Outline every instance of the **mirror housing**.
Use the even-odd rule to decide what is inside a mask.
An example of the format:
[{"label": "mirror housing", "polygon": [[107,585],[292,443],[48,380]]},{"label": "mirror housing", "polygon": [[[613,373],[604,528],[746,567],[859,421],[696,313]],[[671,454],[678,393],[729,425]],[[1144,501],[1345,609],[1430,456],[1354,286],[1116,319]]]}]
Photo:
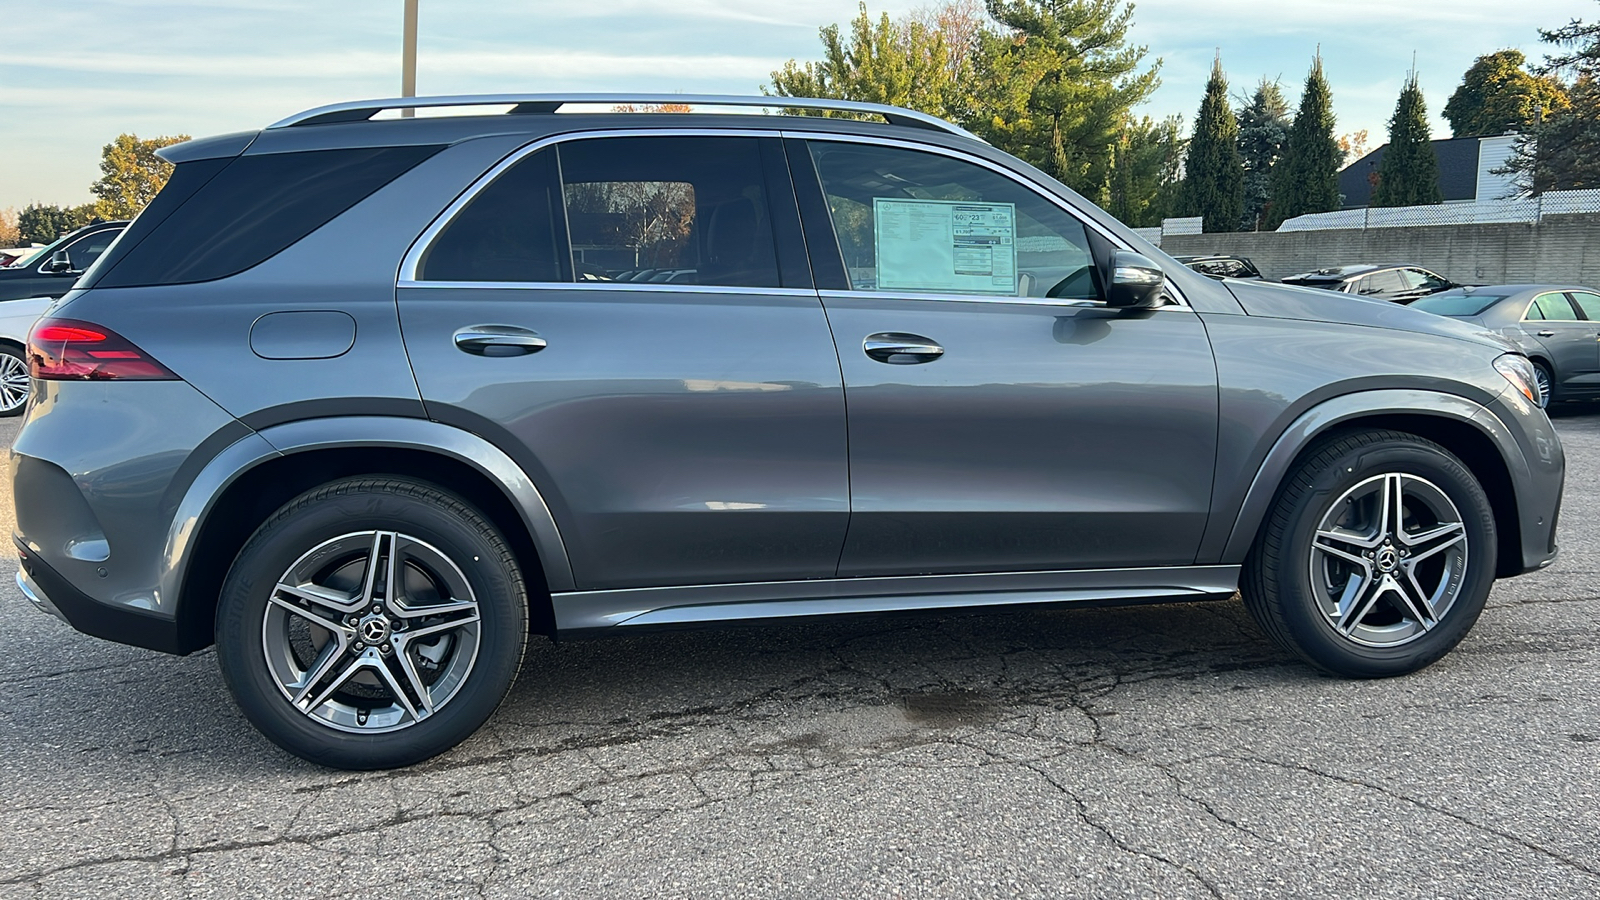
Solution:
[{"label": "mirror housing", "polygon": [[1112,277],[1107,299],[1107,305],[1114,308],[1154,308],[1162,304],[1166,282],[1163,269],[1148,257],[1129,251],[1119,250],[1112,255]]},{"label": "mirror housing", "polygon": [[45,272],[58,275],[70,274],[73,270],[69,252],[65,250],[58,250],[53,253],[44,268]]}]

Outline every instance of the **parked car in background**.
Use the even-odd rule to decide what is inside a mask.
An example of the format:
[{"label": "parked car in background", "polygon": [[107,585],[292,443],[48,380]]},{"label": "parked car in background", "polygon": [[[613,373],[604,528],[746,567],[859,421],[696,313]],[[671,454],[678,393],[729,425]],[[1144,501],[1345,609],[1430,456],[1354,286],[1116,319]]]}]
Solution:
[{"label": "parked car in background", "polygon": [[[1350,302],[1258,281],[1208,278],[1178,263],[1089,201],[952,124],[893,106],[783,97],[781,107],[864,113],[884,121],[748,113],[775,98],[587,95],[397,98],[312,109],[259,131],[186,142],[157,151],[176,167],[165,188],[69,295],[34,326],[27,351],[36,392],[12,451],[20,588],[34,604],[92,635],[179,654],[216,644],[221,673],[247,719],[287,750],[329,766],[404,766],[454,747],[487,720],[517,677],[529,635],[599,634],[758,620],[1026,605],[1224,599],[1236,593],[1271,638],[1321,670],[1359,678],[1405,675],[1437,661],[1470,631],[1496,579],[1538,570],[1553,561],[1565,460],[1526,357],[1484,330],[1389,304]],[[667,101],[701,110],[665,116],[561,109]],[[467,106],[487,114],[382,119],[387,109]],[[111,695],[88,693],[69,712],[87,717]],[[648,212],[670,228],[618,229]]]},{"label": "parked car in background", "polygon": [[1249,258],[1227,255],[1206,255],[1202,256],[1187,255],[1173,257],[1196,272],[1215,278],[1233,278],[1263,280],[1263,276]]},{"label": "parked car in background", "polygon": [[128,225],[128,221],[111,221],[87,225],[34,252],[26,258],[0,269],[0,302],[36,297],[59,298],[69,291],[79,276],[96,261]]},{"label": "parked car in background", "polygon": [[33,323],[55,301],[47,296],[6,301],[0,304],[0,418],[13,417],[23,413],[30,394],[31,382],[25,355],[28,338]]},{"label": "parked car in background", "polygon": [[1568,400],[1600,396],[1600,293],[1591,288],[1561,285],[1506,285],[1452,289],[1412,302],[1412,308],[1478,324],[1511,339],[1534,364],[1541,391],[1541,405]]},{"label": "parked car in background", "polygon": [[1358,264],[1320,269],[1312,272],[1294,275],[1281,279],[1284,284],[1325,289],[1358,295],[1363,297],[1407,304],[1420,297],[1461,286],[1427,269],[1409,265],[1389,265]]}]

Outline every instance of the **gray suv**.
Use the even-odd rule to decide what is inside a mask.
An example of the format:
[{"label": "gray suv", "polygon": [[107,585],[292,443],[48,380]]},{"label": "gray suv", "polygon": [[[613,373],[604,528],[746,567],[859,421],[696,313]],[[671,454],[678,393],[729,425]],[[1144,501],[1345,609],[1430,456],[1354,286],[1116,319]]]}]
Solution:
[{"label": "gray suv", "polygon": [[[28,355],[36,389],[12,454],[23,592],[89,635],[184,655],[215,643],[222,673],[247,718],[289,752],[335,767],[404,766],[451,748],[484,723],[513,684],[529,635],[627,634],[648,628],[856,613],[1231,597],[1237,590],[1269,636],[1319,669],[1352,677],[1399,676],[1434,662],[1464,638],[1495,580],[1540,568],[1553,560],[1564,461],[1527,360],[1497,337],[1440,317],[1321,291],[1206,277],[1179,264],[1058,182],[944,122],[898,108],[784,98],[785,115],[741,115],[773,98],[527,95],[388,100],[318,108],[257,131],[188,142],[162,151],[177,171],[152,204],[33,330]],[[386,109],[436,106],[492,108],[492,113],[382,119]],[[661,101],[694,105],[689,115],[591,110]]]}]

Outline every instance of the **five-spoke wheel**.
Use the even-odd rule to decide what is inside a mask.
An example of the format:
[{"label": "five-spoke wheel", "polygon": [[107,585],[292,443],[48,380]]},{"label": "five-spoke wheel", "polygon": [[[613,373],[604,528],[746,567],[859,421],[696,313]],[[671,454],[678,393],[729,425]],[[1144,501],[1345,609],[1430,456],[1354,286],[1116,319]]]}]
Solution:
[{"label": "five-spoke wheel", "polygon": [[386,768],[426,759],[465,739],[485,721],[509,689],[521,659],[528,629],[525,590],[512,553],[492,524],[463,501],[423,484],[395,479],[351,479],[311,491],[285,505],[260,528],[242,550],[224,588],[217,623],[218,652],[225,676],[246,715],[272,740],[307,759],[345,768]]},{"label": "five-spoke wheel", "polygon": [[1488,497],[1470,471],[1446,449],[1414,435],[1378,431],[1349,434],[1322,442],[1291,472],[1248,561],[1241,588],[1246,604],[1266,632],[1278,642],[1323,669],[1343,675],[1367,677],[1403,674],[1430,664],[1459,642],[1480,614],[1494,577],[1496,554],[1495,526]]}]

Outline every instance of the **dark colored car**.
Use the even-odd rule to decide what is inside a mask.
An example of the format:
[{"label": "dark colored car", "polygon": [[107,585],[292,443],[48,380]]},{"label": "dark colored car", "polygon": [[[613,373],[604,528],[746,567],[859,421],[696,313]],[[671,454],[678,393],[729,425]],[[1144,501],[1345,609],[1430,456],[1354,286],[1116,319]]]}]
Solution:
[{"label": "dark colored car", "polygon": [[1600,396],[1600,292],[1585,287],[1538,284],[1489,286],[1451,290],[1415,301],[1413,308],[1470,322],[1499,333],[1513,342],[1534,364],[1541,391],[1541,404]]},{"label": "dark colored car", "polygon": [[[1552,561],[1565,462],[1524,354],[1484,330],[1404,308],[1192,272],[1047,175],[937,119],[893,107],[784,97],[784,109],[839,109],[885,120],[706,112],[771,104],[771,98],[506,95],[373,101],[313,109],[260,131],[187,142],[160,151],[176,167],[166,188],[32,333],[28,354],[37,387],[12,453],[21,588],[33,602],[92,635],[180,654],[215,644],[224,678],[248,719],[285,749],[332,766],[401,766],[446,750],[485,723],[516,677],[529,634],[632,634],[644,629],[850,614],[1230,597],[1237,591],[1271,638],[1320,669],[1355,677],[1398,676],[1437,661],[1471,629],[1494,582]],[[379,119],[385,109],[474,105],[509,107],[507,114]],[[566,104],[691,103],[695,113],[557,112]]]},{"label": "dark colored car", "polygon": [[1283,278],[1282,283],[1298,286],[1318,288],[1353,294],[1368,298],[1407,304],[1422,296],[1461,286],[1437,274],[1421,267],[1405,265],[1382,266],[1366,264],[1326,268]]},{"label": "dark colored car", "polygon": [[97,260],[128,225],[128,221],[111,221],[87,225],[62,237],[55,242],[0,270],[0,301],[42,297],[60,298],[69,291],[78,277]]},{"label": "dark colored car", "polygon": [[1177,261],[1202,274],[1215,278],[1232,278],[1261,280],[1263,276],[1249,258],[1225,255],[1209,255],[1205,256],[1174,256]]}]

